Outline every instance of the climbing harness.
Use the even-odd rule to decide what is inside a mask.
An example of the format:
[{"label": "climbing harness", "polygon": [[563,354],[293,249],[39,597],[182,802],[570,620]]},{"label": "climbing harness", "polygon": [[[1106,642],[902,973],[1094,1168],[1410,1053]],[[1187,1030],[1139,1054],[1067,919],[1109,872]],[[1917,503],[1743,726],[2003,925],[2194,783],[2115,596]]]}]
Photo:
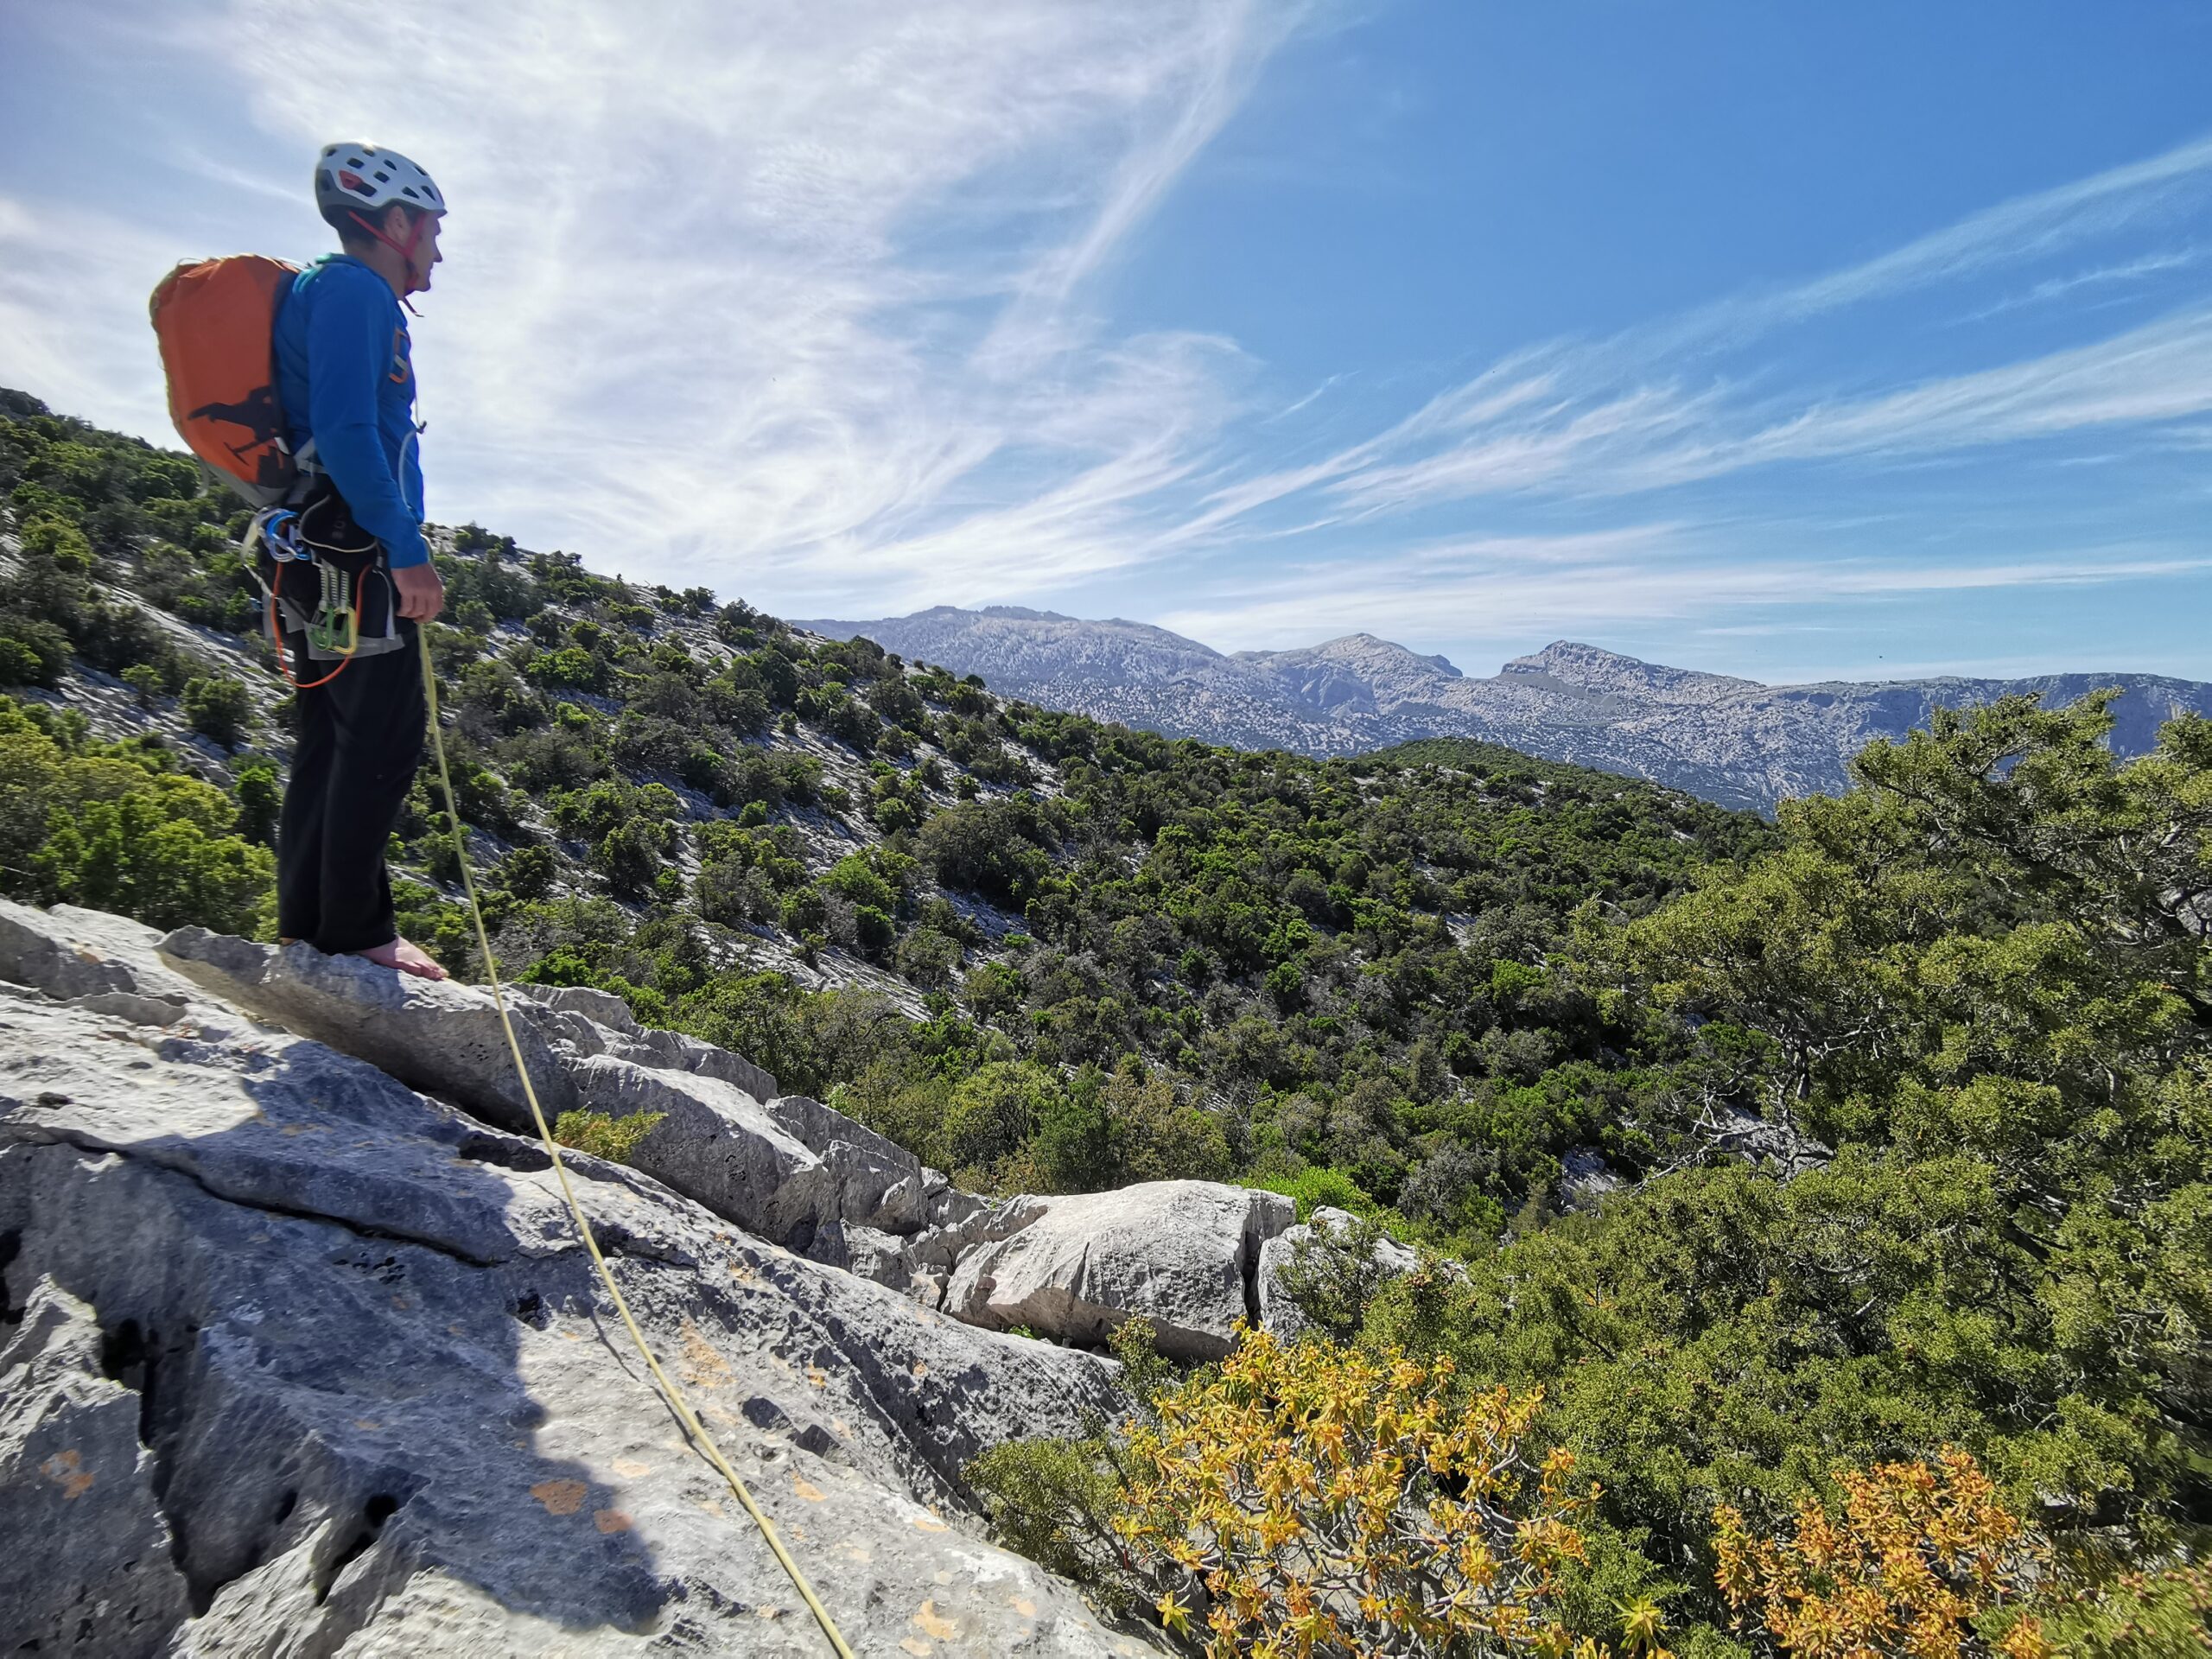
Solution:
[{"label": "climbing harness", "polygon": [[854,1659],[853,1652],[769,1519],[690,1406],[683,1391],[655,1357],[617,1284],[571,1185],[562,1154],[535,1091],[519,1046],[476,891],[440,727],[436,685],[426,642],[419,645],[429,732],[466,896],[486,976],[509,1049],[536,1127],[575,1224],[609,1297],[638,1351],[696,1450],[722,1478],[755,1524],[796,1590],[810,1609],[838,1659]]},{"label": "climbing harness", "polygon": [[[286,507],[270,507],[256,514],[243,541],[249,553],[257,540],[268,550],[272,564],[271,575],[264,582],[256,565],[249,565],[264,592],[268,632],[279,673],[296,690],[314,689],[334,680],[355,657],[360,644],[359,611],[353,578],[336,564],[317,557],[315,549],[301,537],[299,512]],[[337,658],[337,666],[317,679],[303,682],[285,658],[283,639],[283,588],[285,569],[296,564],[316,572],[317,603],[306,615],[305,636],[311,650]]]}]

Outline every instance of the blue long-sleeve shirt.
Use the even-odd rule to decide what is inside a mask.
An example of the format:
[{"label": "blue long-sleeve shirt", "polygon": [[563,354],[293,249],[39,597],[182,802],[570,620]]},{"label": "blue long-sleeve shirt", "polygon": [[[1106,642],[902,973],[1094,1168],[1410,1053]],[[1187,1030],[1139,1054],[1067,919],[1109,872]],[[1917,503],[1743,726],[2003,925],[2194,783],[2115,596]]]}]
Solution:
[{"label": "blue long-sleeve shirt", "polygon": [[430,556],[422,531],[423,484],[417,453],[414,382],[404,314],[391,286],[369,266],[348,256],[330,254],[296,276],[275,320],[273,345],[281,398],[295,455],[312,440],[314,462],[326,471],[358,524],[384,544],[391,567],[424,564]]}]

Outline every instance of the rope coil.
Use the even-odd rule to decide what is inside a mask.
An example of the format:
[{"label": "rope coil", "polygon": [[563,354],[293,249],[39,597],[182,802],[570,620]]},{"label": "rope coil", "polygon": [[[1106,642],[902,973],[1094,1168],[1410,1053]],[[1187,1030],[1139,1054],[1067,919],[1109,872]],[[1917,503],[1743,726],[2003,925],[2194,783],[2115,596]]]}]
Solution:
[{"label": "rope coil", "polygon": [[466,895],[489,984],[508,1046],[536,1126],[574,1223],[605,1288],[632,1342],[694,1446],[725,1481],[756,1526],[793,1586],[815,1618],[837,1659],[855,1659],[852,1650],[766,1516],[689,1403],[679,1385],[667,1374],[653,1354],[616,1282],[570,1183],[562,1155],[534,1090],[518,1043],[476,892],[440,728],[436,688],[425,633],[419,626],[417,642],[424,686],[429,728]]}]

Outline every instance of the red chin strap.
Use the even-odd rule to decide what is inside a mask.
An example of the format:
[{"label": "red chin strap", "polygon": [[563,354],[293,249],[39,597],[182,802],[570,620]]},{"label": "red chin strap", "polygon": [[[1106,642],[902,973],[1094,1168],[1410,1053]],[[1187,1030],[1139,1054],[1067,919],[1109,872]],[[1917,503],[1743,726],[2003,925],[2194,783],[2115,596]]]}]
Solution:
[{"label": "red chin strap", "polygon": [[[418,291],[423,285],[415,267],[415,255],[425,226],[431,216],[427,213],[417,213],[413,219],[405,243],[396,240],[383,231],[379,226],[357,211],[349,210],[349,216],[372,238],[401,254],[406,264],[410,285],[409,292]],[[403,304],[407,303],[407,296],[401,296]]]}]

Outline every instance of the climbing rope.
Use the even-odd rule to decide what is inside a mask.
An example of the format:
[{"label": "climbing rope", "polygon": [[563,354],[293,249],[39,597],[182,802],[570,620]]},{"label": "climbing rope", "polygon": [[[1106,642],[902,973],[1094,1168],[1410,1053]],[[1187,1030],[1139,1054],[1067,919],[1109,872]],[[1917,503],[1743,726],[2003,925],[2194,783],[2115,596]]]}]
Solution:
[{"label": "climbing rope", "polygon": [[436,686],[424,630],[418,628],[418,648],[425,692],[428,722],[465,892],[493,996],[531,1115],[579,1234],[633,1344],[695,1446],[723,1479],[747,1512],[840,1659],[854,1659],[854,1654],[768,1518],[690,1406],[683,1391],[653,1355],[615,1281],[572,1187],[561,1154],[536,1094],[518,1044],[474,885],[440,728]]}]

